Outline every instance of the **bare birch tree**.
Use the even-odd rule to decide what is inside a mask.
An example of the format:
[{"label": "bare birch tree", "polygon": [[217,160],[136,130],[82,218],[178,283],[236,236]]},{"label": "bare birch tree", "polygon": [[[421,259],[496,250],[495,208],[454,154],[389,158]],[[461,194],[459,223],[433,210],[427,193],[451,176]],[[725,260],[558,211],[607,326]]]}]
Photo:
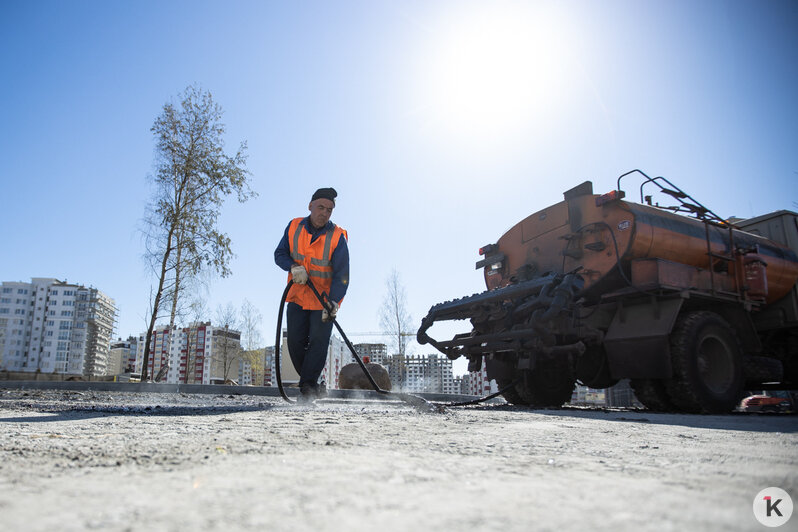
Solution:
[{"label": "bare birch tree", "polygon": [[384,333],[391,338],[397,350],[396,352],[403,357],[406,355],[407,337],[412,335],[412,320],[407,308],[405,289],[401,282],[398,272],[394,268],[386,280],[386,293],[380,311],[380,323]]},{"label": "bare birch tree", "polygon": [[224,127],[221,107],[214,102],[210,93],[191,85],[182,93],[179,108],[167,102],[151,129],[156,139],[156,170],[153,179],[155,187],[153,198],[147,209],[146,226],[146,255],[157,278],[157,287],[154,292],[144,352],[142,383],[147,379],[151,339],[156,322],[169,309],[170,326],[173,330],[186,281],[208,270],[223,277],[230,275],[229,262],[232,257],[231,239],[216,227],[224,199],[235,192],[240,203],[255,195],[248,183],[249,172],[246,168],[246,143],[242,142],[237,152],[231,156],[224,152]]},{"label": "bare birch tree", "polygon": [[262,337],[260,329],[262,320],[262,315],[258,309],[248,300],[244,299],[240,311],[240,318],[242,338],[242,346],[244,349],[243,357],[250,365],[253,375],[257,377],[256,381],[262,384],[265,367],[265,348],[261,347],[262,341]]},{"label": "bare birch tree", "polygon": [[221,369],[222,377],[224,381],[232,380],[231,376],[235,370],[236,377],[239,365],[242,359],[241,336],[238,330],[239,324],[238,313],[231,303],[223,307],[221,305],[217,307],[213,337],[213,345],[212,366]]}]

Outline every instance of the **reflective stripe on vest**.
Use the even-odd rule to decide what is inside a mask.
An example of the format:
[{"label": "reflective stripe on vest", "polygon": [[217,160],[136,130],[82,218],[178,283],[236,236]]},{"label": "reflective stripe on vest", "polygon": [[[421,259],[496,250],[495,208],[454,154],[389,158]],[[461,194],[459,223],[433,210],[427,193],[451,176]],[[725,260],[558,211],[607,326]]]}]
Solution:
[{"label": "reflective stripe on vest", "polygon": [[[325,241],[321,260],[311,256],[311,264],[320,267],[331,267],[331,250],[333,235],[335,231],[335,225],[326,232],[324,237]],[[291,257],[295,260],[301,262],[305,260],[305,255],[298,252],[300,236],[304,226],[299,222],[293,236],[293,244],[291,252]],[[332,271],[324,272],[313,270],[307,271],[310,276],[322,278],[332,278]]]}]

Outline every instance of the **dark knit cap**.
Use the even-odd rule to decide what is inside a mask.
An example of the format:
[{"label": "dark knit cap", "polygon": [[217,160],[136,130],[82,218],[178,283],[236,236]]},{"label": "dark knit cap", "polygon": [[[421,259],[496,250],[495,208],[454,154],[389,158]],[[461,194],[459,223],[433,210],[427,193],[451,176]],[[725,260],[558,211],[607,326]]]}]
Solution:
[{"label": "dark knit cap", "polygon": [[334,188],[319,188],[313,195],[311,201],[322,198],[323,199],[327,199],[333,202],[333,205],[335,205],[335,198],[337,197],[337,193]]}]

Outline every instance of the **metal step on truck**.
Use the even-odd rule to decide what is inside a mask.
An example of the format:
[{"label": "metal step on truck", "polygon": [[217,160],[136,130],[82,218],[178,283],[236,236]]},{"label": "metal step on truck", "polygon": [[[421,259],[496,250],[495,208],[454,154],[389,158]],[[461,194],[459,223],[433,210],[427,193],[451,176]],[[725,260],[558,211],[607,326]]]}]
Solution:
[{"label": "metal step on truck", "polygon": [[[432,306],[416,334],[420,344],[430,344],[450,358],[468,357],[470,372],[485,368],[489,379],[495,379],[508,403],[536,406],[558,406],[569,401],[576,381],[600,390],[628,377],[638,399],[651,410],[715,414],[733,411],[747,389],[798,389],[798,214],[783,210],[744,220],[724,220],[669,181],[634,170],[618,177],[616,189],[606,194],[595,195],[589,181],[565,192],[563,201],[540,210],[514,225],[494,243],[481,248],[477,269],[482,269],[487,291]],[[471,330],[439,342],[428,334],[435,321],[469,319]],[[627,201],[621,183],[638,178],[640,202]],[[673,204],[664,206],[653,202],[653,194]]]}]

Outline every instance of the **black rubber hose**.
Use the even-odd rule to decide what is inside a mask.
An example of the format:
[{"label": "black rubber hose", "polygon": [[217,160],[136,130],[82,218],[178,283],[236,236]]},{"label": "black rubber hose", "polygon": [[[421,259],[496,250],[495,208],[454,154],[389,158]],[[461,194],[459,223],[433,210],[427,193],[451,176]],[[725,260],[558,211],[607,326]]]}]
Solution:
[{"label": "black rubber hose", "polygon": [[282,295],[278,315],[276,336],[275,345],[275,370],[277,383],[279,391],[284,400],[291,403],[295,402],[288,397],[284,390],[282,384],[280,366],[280,346],[282,342],[282,321],[284,308],[288,293],[293,283],[288,283]]},{"label": "black rubber hose", "polygon": [[[358,356],[354,347],[335,318],[332,318],[333,323],[345,342],[375,391],[384,394],[390,394],[391,392],[381,389],[377,383],[375,382],[367,368],[359,356]],[[326,302],[324,297],[320,294],[309,279],[307,283],[323,307],[327,308],[329,312],[328,302]]]},{"label": "black rubber hose", "polygon": [[442,406],[448,407],[452,407],[467,406],[481,403],[487,401],[505,393],[507,391],[514,387],[522,379],[518,378],[509,384],[496,392],[487,396],[472,400],[468,401],[460,402],[450,402]]},{"label": "black rubber hose", "polygon": [[[288,283],[282,295],[278,314],[277,327],[275,341],[275,371],[278,388],[283,399],[288,402],[295,402],[288,397],[282,384],[280,365],[280,346],[282,342],[282,321],[286,298],[293,283]],[[384,394],[391,394],[391,392],[380,388],[373,378],[346,335],[337,321],[333,319],[333,323],[339,332],[375,391]],[[309,286],[322,305],[327,308],[328,304],[325,299],[317,290],[310,280],[306,285]]]},{"label": "black rubber hose", "polygon": [[[494,394],[474,400],[459,403],[437,404],[431,403],[420,397],[410,394],[393,392],[381,389],[374,380],[341,327],[333,317],[332,319],[335,326],[376,392],[396,397],[417,407],[424,406],[435,407],[442,412],[442,407],[455,406],[464,406],[483,402],[498,396],[517,384],[517,379],[505,387]],[[328,303],[325,299],[326,294],[320,294],[310,280],[308,280],[308,285],[322,305],[329,310]]]}]

